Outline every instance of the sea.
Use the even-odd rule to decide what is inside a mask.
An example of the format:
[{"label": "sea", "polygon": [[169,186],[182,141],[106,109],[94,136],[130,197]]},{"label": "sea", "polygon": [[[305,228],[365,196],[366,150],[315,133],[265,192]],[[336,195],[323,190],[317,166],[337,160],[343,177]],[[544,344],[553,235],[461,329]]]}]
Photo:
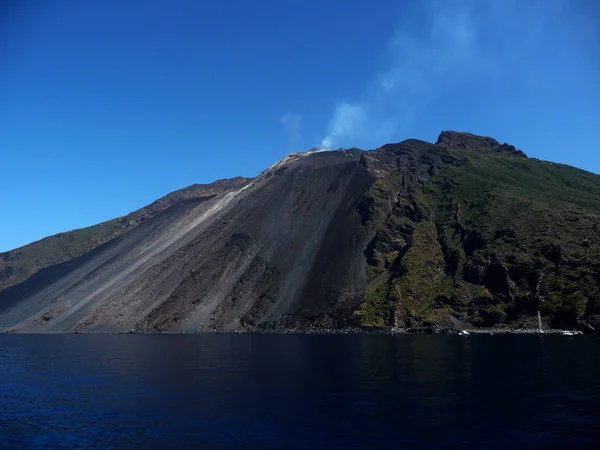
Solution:
[{"label": "sea", "polygon": [[9,448],[185,448],[218,449],[243,448],[268,449],[541,448],[600,448],[600,335],[567,336],[553,335],[264,335],[240,334],[172,335],[33,335],[1,334],[0,339],[0,449]]}]

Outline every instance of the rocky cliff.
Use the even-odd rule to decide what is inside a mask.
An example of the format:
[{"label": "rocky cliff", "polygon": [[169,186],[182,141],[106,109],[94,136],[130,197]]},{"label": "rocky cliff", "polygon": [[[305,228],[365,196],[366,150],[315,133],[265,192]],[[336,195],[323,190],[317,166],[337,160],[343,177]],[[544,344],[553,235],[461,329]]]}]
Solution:
[{"label": "rocky cliff", "polygon": [[574,168],[532,159],[513,146],[466,133],[444,131],[435,144],[412,139],[366,152],[357,149],[291,154],[253,179],[236,179],[180,190],[131,215],[86,229],[57,235],[0,256],[0,329],[41,332],[200,331],[314,330],[355,327],[430,326],[529,326],[539,309],[547,325],[591,329],[600,326],[600,252],[599,247],[600,177]]}]

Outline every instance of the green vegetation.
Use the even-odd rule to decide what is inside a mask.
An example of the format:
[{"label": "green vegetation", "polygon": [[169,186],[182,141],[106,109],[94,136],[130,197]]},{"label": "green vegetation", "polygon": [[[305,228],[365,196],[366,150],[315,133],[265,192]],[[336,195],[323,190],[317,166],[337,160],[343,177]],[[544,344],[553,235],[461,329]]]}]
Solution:
[{"label": "green vegetation", "polygon": [[442,169],[421,185],[400,192],[392,207],[385,203],[395,192],[389,178],[368,193],[371,207],[369,226],[376,228],[368,271],[370,282],[361,310],[361,319],[364,325],[391,326],[395,321],[404,326],[443,324],[456,319],[477,326],[525,323],[539,309],[553,326],[597,326],[600,312],[600,176],[564,165],[493,152],[447,149],[457,162]]}]

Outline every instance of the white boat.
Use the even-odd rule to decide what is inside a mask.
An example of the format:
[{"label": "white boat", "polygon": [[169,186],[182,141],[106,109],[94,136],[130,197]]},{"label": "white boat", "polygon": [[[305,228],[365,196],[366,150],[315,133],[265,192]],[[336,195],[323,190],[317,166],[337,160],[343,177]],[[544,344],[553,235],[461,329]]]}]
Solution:
[{"label": "white boat", "polygon": [[463,330],[458,333],[460,335],[468,335],[470,334],[467,330]]},{"label": "white boat", "polygon": [[574,332],[567,330],[563,330],[561,333],[561,335],[566,336],[574,336],[575,334]]}]

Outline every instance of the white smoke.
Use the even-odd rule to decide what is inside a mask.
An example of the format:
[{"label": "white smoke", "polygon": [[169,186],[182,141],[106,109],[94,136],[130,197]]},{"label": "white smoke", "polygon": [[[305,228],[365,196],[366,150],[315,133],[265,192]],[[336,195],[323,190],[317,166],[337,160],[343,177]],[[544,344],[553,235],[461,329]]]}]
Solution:
[{"label": "white smoke", "polygon": [[343,137],[352,139],[362,132],[368,119],[368,111],[364,105],[344,103],[339,103],[336,108],[333,116],[328,126],[329,134],[321,142],[321,149],[331,149],[333,144],[338,138]]},{"label": "white smoke", "polygon": [[[421,3],[422,9],[409,8],[382,53],[383,63],[362,94],[355,100],[340,101],[336,106],[321,143],[321,147],[351,146],[392,140],[400,131],[407,132],[413,119],[422,111],[434,106],[437,101],[444,101],[445,92],[463,88],[473,82],[491,89],[511,78],[524,85],[532,75],[515,69],[520,66],[533,66],[533,61],[541,59],[540,50],[551,50],[546,37],[566,32],[554,22],[566,14],[568,0],[530,0],[526,2],[514,0],[489,0],[485,2],[478,0],[426,0]],[[550,57],[543,60],[550,70],[552,62]],[[571,34],[575,19],[571,18]]]}]

